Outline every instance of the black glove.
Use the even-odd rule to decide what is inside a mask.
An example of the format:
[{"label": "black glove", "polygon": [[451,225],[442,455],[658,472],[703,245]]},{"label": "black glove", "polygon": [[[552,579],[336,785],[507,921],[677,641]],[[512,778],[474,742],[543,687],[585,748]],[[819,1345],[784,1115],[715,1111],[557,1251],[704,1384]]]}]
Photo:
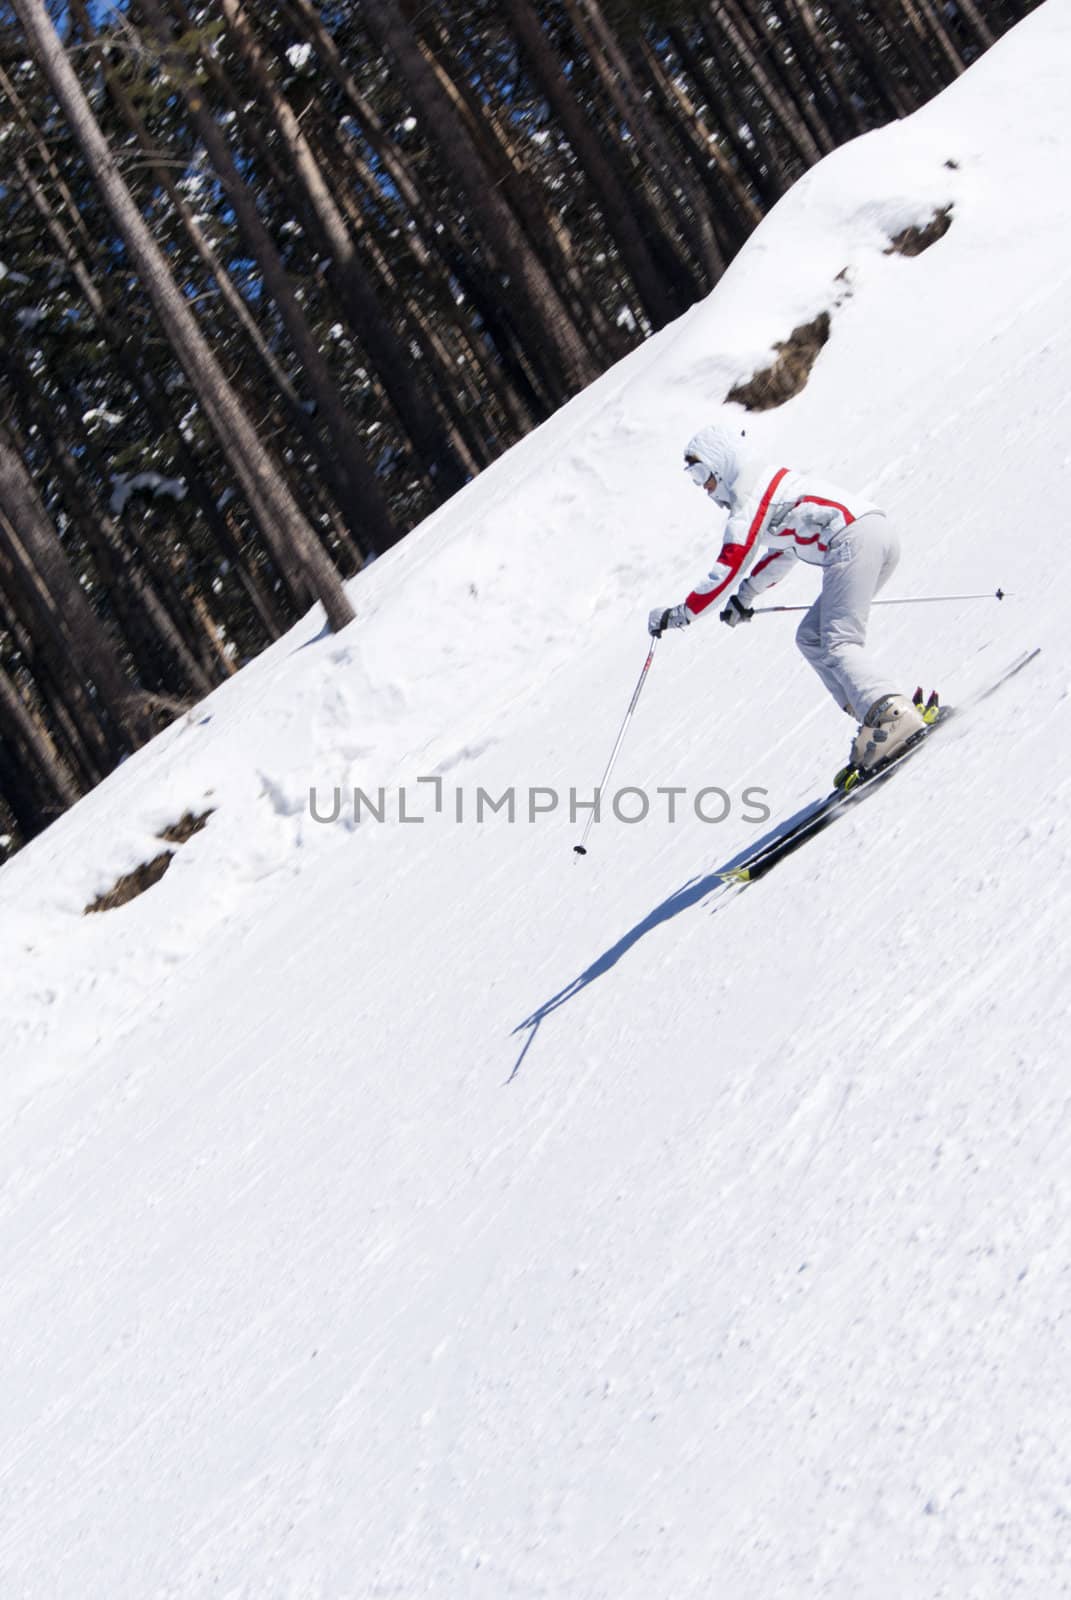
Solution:
[{"label": "black glove", "polygon": [[753,615],[753,610],[745,606],[735,594],[729,600],[725,608],[720,614],[720,620],[729,626],[734,627],[743,622],[751,622]]}]

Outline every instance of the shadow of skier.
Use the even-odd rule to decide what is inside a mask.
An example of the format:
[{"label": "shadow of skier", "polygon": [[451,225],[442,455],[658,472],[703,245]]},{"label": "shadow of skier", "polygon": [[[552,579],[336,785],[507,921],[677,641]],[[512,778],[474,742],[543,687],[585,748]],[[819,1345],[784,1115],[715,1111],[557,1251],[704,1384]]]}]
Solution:
[{"label": "shadow of skier", "polygon": [[563,988],[545,1002],[512,1030],[511,1037],[527,1031],[528,1036],[506,1082],[512,1082],[517,1075],[543,1021],[578,995],[591,984],[610,970],[644,937],[658,927],[699,903],[718,890],[722,900],[740,891],[742,886],[727,882],[724,876],[776,841],[816,809],[819,802],[811,802],[785,821],[778,824],[760,839],[739,851],[729,860],[705,875],[691,879],[650,912]]}]

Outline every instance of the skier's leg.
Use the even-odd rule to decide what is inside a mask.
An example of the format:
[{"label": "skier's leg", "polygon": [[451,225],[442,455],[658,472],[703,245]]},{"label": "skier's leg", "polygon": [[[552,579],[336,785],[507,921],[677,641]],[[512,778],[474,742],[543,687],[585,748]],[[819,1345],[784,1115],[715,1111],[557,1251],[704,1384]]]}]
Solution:
[{"label": "skier's leg", "polygon": [[804,657],[815,671],[840,709],[851,711],[838,678],[827,658],[822,639],[821,625],[822,611],[822,598],[821,594],[805,614],[796,632],[796,643]]},{"label": "skier's leg", "polygon": [[830,549],[830,562],[824,569],[819,622],[820,655],[813,662],[825,682],[835,681],[838,704],[850,706],[860,722],[879,699],[898,692],[897,685],[865,642],[872,598],[896,568],[900,545],[895,531],[881,513],[869,513],[845,529]]}]

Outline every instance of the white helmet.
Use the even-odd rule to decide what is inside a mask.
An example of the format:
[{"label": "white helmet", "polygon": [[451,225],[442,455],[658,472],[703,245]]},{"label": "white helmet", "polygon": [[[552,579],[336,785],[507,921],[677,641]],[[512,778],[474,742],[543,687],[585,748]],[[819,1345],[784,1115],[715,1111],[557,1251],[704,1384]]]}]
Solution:
[{"label": "white helmet", "polygon": [[685,468],[690,468],[698,463],[707,468],[709,474],[716,477],[718,483],[710,495],[720,504],[731,509],[735,502],[734,486],[739,475],[740,465],[734,436],[724,427],[712,425],[701,429],[690,439],[685,451]]}]

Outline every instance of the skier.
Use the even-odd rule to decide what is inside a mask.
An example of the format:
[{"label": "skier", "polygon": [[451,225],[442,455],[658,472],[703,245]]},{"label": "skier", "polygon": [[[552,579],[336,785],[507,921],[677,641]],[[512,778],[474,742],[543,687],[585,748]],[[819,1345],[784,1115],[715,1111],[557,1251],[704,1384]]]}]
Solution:
[{"label": "skier", "polygon": [[866,631],[871,600],[897,566],[900,540],[884,512],[861,496],[787,467],[747,466],[734,436],[723,426],[707,426],[688,442],[684,459],[689,478],[729,513],[720,554],[709,575],[679,605],[651,610],[648,631],[657,638],[667,629],[685,627],[719,600],[725,602],[719,619],[731,628],[751,620],[755,597],[776,583],[798,559],[822,569],[822,592],[803,618],[796,635],[798,647],[838,704],[859,722],[848,766],[837,775],[837,785],[848,786],[858,775],[887,760],[928,724],[922,710],[903,695],[866,647]]}]

